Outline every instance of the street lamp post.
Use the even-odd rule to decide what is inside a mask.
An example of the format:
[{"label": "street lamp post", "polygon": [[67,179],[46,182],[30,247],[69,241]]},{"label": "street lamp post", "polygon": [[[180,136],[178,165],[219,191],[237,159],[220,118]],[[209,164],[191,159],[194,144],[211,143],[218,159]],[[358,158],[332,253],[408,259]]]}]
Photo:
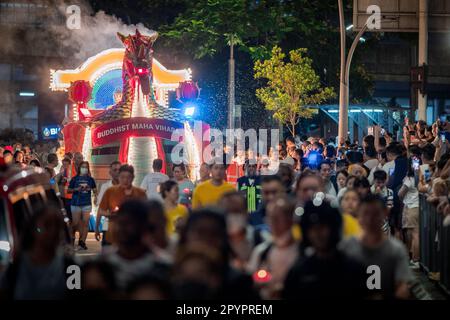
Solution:
[{"label": "street lamp post", "polygon": [[233,35],[231,35],[230,42],[230,53],[229,66],[228,89],[228,129],[234,129],[235,125],[235,71],[234,48],[234,42]]},{"label": "street lamp post", "polygon": [[346,89],[345,98],[345,104],[346,110],[348,110],[349,102],[349,81],[350,69],[353,56],[356,48],[362,36],[368,28],[367,23],[361,28],[361,29],[358,33],[353,42],[350,48],[345,67],[345,85]]},{"label": "street lamp post", "polygon": [[[428,0],[420,0],[419,3],[419,49],[418,62],[419,66],[425,66],[428,62],[428,13]],[[418,91],[418,116],[419,120],[427,120],[426,110],[427,106],[427,94]],[[424,81],[424,79],[421,80]]]},{"label": "street lamp post", "polygon": [[338,144],[342,144],[346,139],[348,132],[348,110],[345,106],[346,98],[346,94],[348,89],[345,82],[345,68],[346,64],[345,60],[346,52],[346,41],[345,26],[344,15],[343,0],[338,0],[339,11],[340,25],[340,47],[341,59],[340,82],[339,109],[338,137]]},{"label": "street lamp post", "polygon": [[363,34],[368,28],[367,21],[358,33],[351,46],[347,57],[346,55],[346,30],[344,18],[343,0],[338,0],[339,9],[340,25],[341,60],[340,88],[339,105],[339,113],[338,136],[338,143],[340,144],[344,143],[348,136],[348,118],[349,96],[349,78],[352,59],[357,46]]}]

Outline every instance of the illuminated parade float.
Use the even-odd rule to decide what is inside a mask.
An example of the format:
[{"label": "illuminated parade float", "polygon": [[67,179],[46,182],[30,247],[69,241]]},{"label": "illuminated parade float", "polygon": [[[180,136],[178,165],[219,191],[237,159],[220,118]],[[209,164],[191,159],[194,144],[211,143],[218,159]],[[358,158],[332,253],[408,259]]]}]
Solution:
[{"label": "illuminated parade float", "polygon": [[[68,91],[71,107],[63,124],[64,147],[66,152],[82,152],[85,159],[91,163],[93,174],[98,179],[108,179],[108,164],[115,160],[134,165],[136,175],[135,184],[139,185],[146,173],[150,172],[153,160],[159,158],[163,160],[163,171],[170,167],[172,148],[180,141],[184,143],[184,157],[188,163],[189,175],[192,180],[197,179],[203,145],[202,134],[209,127],[205,124],[196,122],[196,127],[200,126],[201,134],[194,135],[191,120],[192,112],[191,108],[177,109],[169,107],[169,92],[176,92],[178,98],[184,102],[192,101],[198,98],[199,92],[197,85],[191,81],[191,73],[190,69],[178,70],[168,70],[153,57],[153,44],[157,37],[156,32],[151,35],[141,35],[137,29],[135,35],[118,35],[125,47],[105,50],[87,60],[79,67],[73,70],[51,70],[51,89]],[[182,140],[171,141],[172,133],[178,129],[184,129]]]}]

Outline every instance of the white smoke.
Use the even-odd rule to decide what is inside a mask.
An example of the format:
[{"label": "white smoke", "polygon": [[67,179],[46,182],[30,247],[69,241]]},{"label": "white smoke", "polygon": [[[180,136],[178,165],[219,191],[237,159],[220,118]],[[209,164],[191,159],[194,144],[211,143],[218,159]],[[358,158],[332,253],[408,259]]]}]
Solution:
[{"label": "white smoke", "polygon": [[[136,29],[143,35],[152,35],[155,31],[148,29],[141,23],[134,25],[133,24],[127,25],[120,19],[114,16],[109,15],[102,11],[92,14],[92,9],[86,4],[80,5],[80,14],[81,18],[80,29],[69,29],[65,25],[52,28],[51,32],[57,39],[59,46],[64,49],[69,49],[73,53],[72,57],[79,61],[83,61],[89,57],[94,55],[105,49],[114,48],[121,48],[124,46],[117,36],[117,32],[127,35],[135,33]],[[67,17],[71,14],[66,13],[66,8],[72,4],[69,3],[61,3],[58,8],[61,14]]]}]

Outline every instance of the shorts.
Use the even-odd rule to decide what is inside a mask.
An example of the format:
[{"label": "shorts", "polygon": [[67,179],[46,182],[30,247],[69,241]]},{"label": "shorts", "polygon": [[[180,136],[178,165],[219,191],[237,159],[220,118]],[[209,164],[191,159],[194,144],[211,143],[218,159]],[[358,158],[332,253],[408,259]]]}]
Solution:
[{"label": "shorts", "polygon": [[90,205],[88,206],[71,206],[71,211],[72,215],[79,213],[90,213],[92,210],[92,206]]},{"label": "shorts", "polygon": [[419,207],[413,208],[408,208],[405,206],[403,210],[403,214],[402,221],[403,228],[418,228],[419,226]]},{"label": "shorts", "polygon": [[402,229],[402,217],[401,208],[396,207],[394,206],[391,210],[388,218],[389,224],[390,227],[392,232],[395,230],[399,230]]}]

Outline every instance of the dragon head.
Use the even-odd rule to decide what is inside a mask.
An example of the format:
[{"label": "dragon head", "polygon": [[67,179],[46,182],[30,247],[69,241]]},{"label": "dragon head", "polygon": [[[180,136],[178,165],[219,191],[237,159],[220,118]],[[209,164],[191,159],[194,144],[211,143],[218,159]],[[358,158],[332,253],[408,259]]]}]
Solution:
[{"label": "dragon head", "polygon": [[159,34],[155,31],[151,36],[143,35],[136,29],[135,35],[131,35],[126,36],[120,33],[116,33],[126,48],[124,64],[126,64],[126,71],[131,78],[136,76],[139,77],[142,91],[145,95],[149,95],[151,86],[150,81],[152,74],[153,44],[156,40]]}]

